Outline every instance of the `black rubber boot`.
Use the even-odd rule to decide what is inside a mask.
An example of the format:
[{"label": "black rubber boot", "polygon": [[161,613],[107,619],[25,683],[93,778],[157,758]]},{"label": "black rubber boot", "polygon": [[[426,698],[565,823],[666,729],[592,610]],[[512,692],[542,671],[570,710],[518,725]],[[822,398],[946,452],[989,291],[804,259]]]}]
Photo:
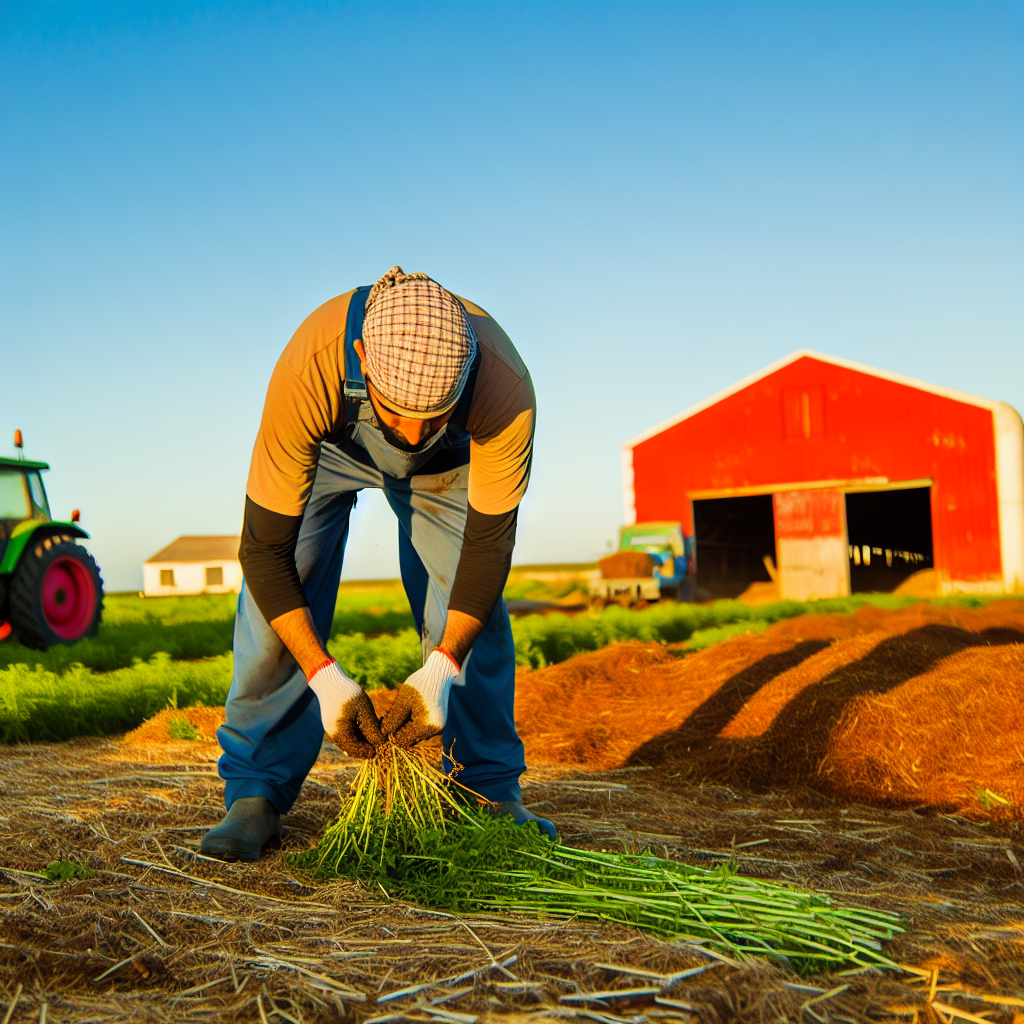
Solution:
[{"label": "black rubber boot", "polygon": [[550,821],[535,815],[526,809],[520,801],[513,801],[498,801],[495,805],[489,806],[485,805],[485,809],[496,816],[511,816],[517,825],[523,825],[531,821],[536,823],[541,833],[551,840],[557,842],[558,834],[555,825]]},{"label": "black rubber boot", "polygon": [[235,799],[221,823],[208,831],[203,838],[199,851],[203,855],[227,861],[257,861],[264,846],[270,841],[280,836],[282,830],[279,813],[270,800],[264,797],[255,796]]}]

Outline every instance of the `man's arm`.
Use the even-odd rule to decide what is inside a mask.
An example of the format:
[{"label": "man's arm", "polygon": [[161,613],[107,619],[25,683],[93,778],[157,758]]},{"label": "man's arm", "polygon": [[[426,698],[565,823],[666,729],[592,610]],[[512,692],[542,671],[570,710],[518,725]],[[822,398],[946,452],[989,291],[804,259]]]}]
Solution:
[{"label": "man's arm", "polygon": [[305,606],[285,613],[272,620],[269,624],[280,638],[308,678],[331,657],[325,648],[317,634],[309,607]]},{"label": "man's arm", "polygon": [[242,536],[239,555],[247,586],[258,608],[307,675],[328,657],[316,633],[295,562],[295,552],[302,517],[285,515],[268,510],[246,497]]},{"label": "man's arm", "polygon": [[500,516],[486,516],[469,506],[463,547],[454,582],[443,637],[439,645],[461,666],[488,621],[507,581],[515,539],[517,510]]},{"label": "man's arm", "polygon": [[500,515],[488,515],[480,512],[469,504],[463,544],[451,594],[444,636],[440,645],[461,665],[479,634],[483,630],[503,592],[510,568],[515,541],[518,508]]},{"label": "man's arm", "polygon": [[346,676],[329,654],[317,633],[295,563],[295,550],[302,517],[281,515],[263,508],[247,497],[240,557],[248,588],[260,611],[297,662],[318,699],[323,727],[335,744],[351,756],[372,757],[375,748],[384,742],[375,710],[367,695],[355,681]]},{"label": "man's arm", "polygon": [[295,550],[302,517],[282,515],[263,508],[247,497],[239,557],[245,574],[246,583],[260,611],[308,677],[330,657],[316,631],[306,597],[295,564]]},{"label": "man's arm", "polygon": [[460,665],[464,662],[475,641],[484,628],[484,623],[472,616],[454,609],[449,609],[447,616],[444,634],[440,646]]}]

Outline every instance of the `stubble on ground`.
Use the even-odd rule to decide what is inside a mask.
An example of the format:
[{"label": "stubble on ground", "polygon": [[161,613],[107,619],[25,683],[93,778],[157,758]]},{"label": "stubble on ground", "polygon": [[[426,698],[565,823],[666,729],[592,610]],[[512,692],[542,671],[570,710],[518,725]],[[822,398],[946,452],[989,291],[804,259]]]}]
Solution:
[{"label": "stubble on ground", "polygon": [[[659,1021],[946,1021],[954,1018],[1012,1024],[1024,1022],[1024,845],[1016,822],[981,823],[934,812],[846,805],[811,791],[759,792],[693,781],[642,766],[594,773],[561,766],[532,770],[524,779],[524,803],[557,822],[567,843],[599,850],[645,850],[704,866],[734,861],[740,872],[814,888],[840,901],[894,910],[909,915],[909,930],[886,949],[907,971],[798,977],[771,963],[733,964],[684,941],[667,942],[601,921],[543,921],[516,915],[451,916],[407,905],[348,881],[312,887],[287,868],[285,854],[311,846],[333,815],[358,765],[327,745],[285,824],[284,843],[256,864],[228,865],[197,856],[199,837],[224,813],[214,743],[202,739],[147,747],[102,740],[3,748],[0,799],[0,972],[5,1010],[19,991],[9,1022],[48,1021],[362,1021],[380,1017],[465,1024],[478,1020],[572,1019],[639,1023]],[[39,875],[48,861],[83,862],[93,873],[84,879],[52,884]]]}]

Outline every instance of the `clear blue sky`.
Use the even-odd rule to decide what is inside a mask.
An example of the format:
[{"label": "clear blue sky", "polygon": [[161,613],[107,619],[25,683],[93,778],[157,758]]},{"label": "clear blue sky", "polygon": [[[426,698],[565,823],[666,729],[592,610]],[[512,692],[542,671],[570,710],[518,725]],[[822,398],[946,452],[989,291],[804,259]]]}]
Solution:
[{"label": "clear blue sky", "polygon": [[[394,263],[427,273],[487,308],[507,330],[532,371],[540,403],[534,478],[522,513],[517,562],[598,557],[621,522],[620,443],[795,348],[809,347],[1024,407],[1024,7],[1018,3],[164,4],[2,3],[0,17],[0,455],[16,426],[25,430],[28,454],[52,462],[48,486],[56,514],[80,506],[110,590],[140,587],[142,561],[180,533],[238,532],[249,456],[273,362],[302,318],[328,297],[373,280]],[[395,574],[395,522],[378,500],[358,507],[347,577]]]}]

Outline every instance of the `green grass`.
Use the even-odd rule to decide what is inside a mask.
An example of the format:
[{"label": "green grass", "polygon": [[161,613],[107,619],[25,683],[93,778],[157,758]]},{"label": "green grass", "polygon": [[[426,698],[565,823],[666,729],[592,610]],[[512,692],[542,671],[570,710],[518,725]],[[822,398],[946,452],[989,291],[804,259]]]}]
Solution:
[{"label": "green grass", "polygon": [[57,883],[88,878],[94,874],[85,864],[75,861],[52,861],[45,866],[42,873],[50,882]]},{"label": "green grass", "polygon": [[387,635],[369,638],[360,633],[344,636],[337,636],[328,642],[328,651],[351,677],[366,689],[374,689],[382,686],[393,687],[400,685],[411,673],[422,666],[421,642],[417,632],[410,627],[393,636]]},{"label": "green grass", "polygon": [[147,661],[156,653],[164,653],[174,660],[189,660],[220,655],[231,649],[235,601],[234,595],[216,595],[185,598],[157,598],[142,600],[136,596],[110,595],[105,598],[104,616],[98,635],[69,647],[59,646],[44,652],[29,650],[12,639],[0,646],[0,666],[23,664],[42,667],[51,672],[66,673],[75,663],[99,671],[109,671],[131,666],[136,659]]},{"label": "green grass", "polygon": [[740,635],[758,633],[767,628],[772,623],[762,620],[749,620],[732,623],[725,625],[695,630],[686,642],[686,649],[695,651],[704,649],[724,640]]},{"label": "green grass", "polygon": [[224,703],[231,677],[231,655],[191,662],[174,662],[165,654],[156,654],[150,661],[99,675],[80,665],[71,667],[59,674],[40,668],[16,664],[0,669],[0,742],[37,741],[62,741],[78,736],[99,736],[126,732],[168,706],[215,705]]},{"label": "green grass", "polygon": [[[559,613],[529,616],[515,620],[513,626],[518,663],[538,668],[565,660],[575,654],[596,650],[612,642],[634,639],[653,642],[676,643],[689,642],[689,647],[700,648],[742,632],[759,632],[772,623],[806,614],[850,614],[866,604],[895,610],[918,602],[922,599],[886,594],[862,594],[846,598],[808,602],[784,601],[763,605],[750,605],[734,600],[724,600],[706,604],[659,603],[638,611],[612,606],[600,613],[571,616]],[[965,607],[979,607],[995,599],[968,596],[937,599],[933,603]]]},{"label": "green grass", "polygon": [[187,719],[183,717],[169,719],[167,726],[167,732],[169,737],[176,740],[187,741],[196,741],[200,739],[200,734],[197,728]]},{"label": "green grass", "polygon": [[[139,599],[136,595],[116,594],[107,596],[99,635],[69,647],[59,646],[44,652],[29,650],[12,639],[0,646],[0,667],[17,664],[38,665],[52,672],[63,672],[77,664],[103,673],[131,666],[138,660],[147,661],[158,653],[167,653],[175,662],[212,657],[231,652],[236,601],[234,594]],[[330,636],[334,637],[354,633],[367,635],[392,634],[414,627],[414,620],[402,587],[385,582],[376,589],[340,590]]]},{"label": "green grass", "polygon": [[[37,666],[18,664],[0,667],[0,743],[31,741],[61,741],[80,736],[101,736],[126,732],[167,707],[220,706],[226,699],[232,675],[231,652],[214,658],[191,661],[174,661],[165,653],[156,653],[150,660],[100,674],[82,665],[72,665],[56,672]],[[368,639],[361,634],[339,637],[328,643],[329,650],[364,687],[397,686],[421,665],[420,644],[416,632],[410,629],[397,635]],[[181,728],[179,739],[196,739],[195,729],[182,719],[171,723],[171,729]]]},{"label": "green grass", "polygon": [[[176,700],[178,706],[223,704],[232,675],[231,643],[235,598],[231,596],[144,599],[112,594],[100,636],[70,647],[59,647],[42,654],[10,642],[0,645],[0,742],[65,740],[80,735],[110,735],[130,730]],[[899,609],[920,599],[887,595],[858,595],[849,598],[809,603],[787,602],[756,606],[725,600],[706,605],[658,604],[637,612],[614,607],[597,614],[529,616],[512,620],[517,664],[540,668],[619,640],[686,643],[688,649],[701,649],[737,634],[761,631],[774,622],[804,614],[825,613],[847,614],[866,604]],[[365,689],[397,686],[420,665],[420,642],[401,585],[383,584],[342,587],[327,649]],[[993,599],[955,596],[935,603],[976,608]]]}]

